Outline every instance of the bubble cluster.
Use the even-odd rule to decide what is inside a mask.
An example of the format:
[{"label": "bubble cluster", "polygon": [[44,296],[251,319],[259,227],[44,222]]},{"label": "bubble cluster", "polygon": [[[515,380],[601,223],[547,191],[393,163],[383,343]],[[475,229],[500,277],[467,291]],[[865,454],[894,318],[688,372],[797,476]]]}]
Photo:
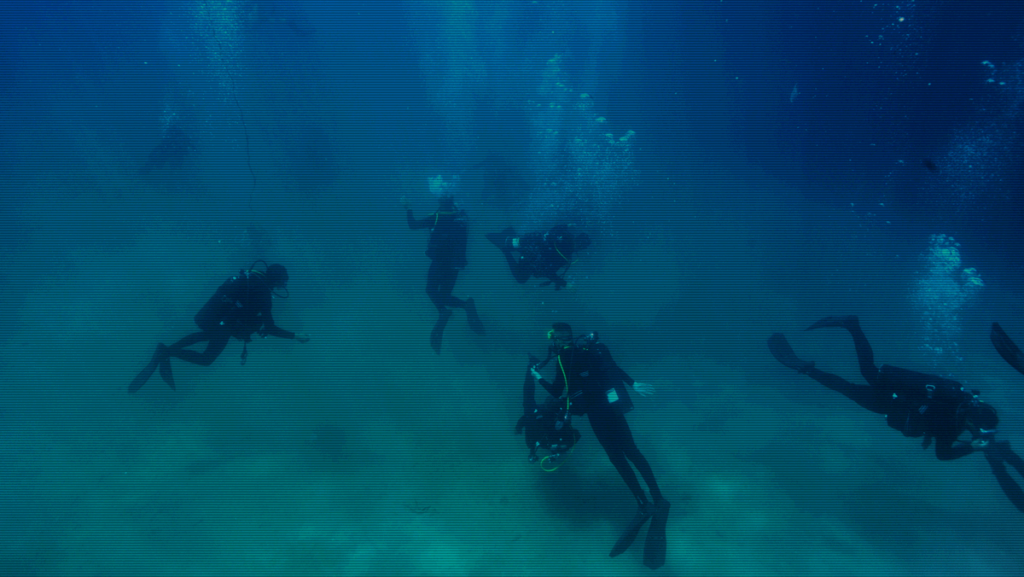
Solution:
[{"label": "bubble cluster", "polygon": [[605,117],[597,115],[593,98],[587,93],[576,94],[565,80],[560,55],[547,60],[538,91],[538,99],[527,102],[531,117],[536,187],[530,194],[527,211],[532,222],[540,223],[555,220],[568,220],[594,229],[610,227],[611,216],[624,193],[634,186],[636,177],[633,163],[635,132],[630,129],[621,134],[613,133]]},{"label": "bubble cluster", "polygon": [[940,234],[930,236],[928,248],[922,257],[926,268],[917,282],[910,300],[921,315],[921,327],[923,334],[923,348],[931,352],[933,365],[948,367],[953,363],[962,361],[957,340],[962,330],[960,312],[972,302],[985,284],[975,268],[961,268],[960,244],[951,236]]},{"label": "bubble cluster", "polygon": [[213,76],[224,91],[234,91],[234,80],[241,72],[238,61],[243,45],[246,24],[248,16],[245,4],[228,0],[208,0],[194,3],[190,7],[194,37],[207,58]]}]

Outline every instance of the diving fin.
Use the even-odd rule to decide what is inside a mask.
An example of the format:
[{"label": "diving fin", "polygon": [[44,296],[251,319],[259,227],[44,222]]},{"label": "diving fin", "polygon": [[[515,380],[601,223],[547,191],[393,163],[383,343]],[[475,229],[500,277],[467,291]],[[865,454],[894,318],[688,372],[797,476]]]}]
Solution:
[{"label": "diving fin", "polygon": [[990,334],[990,338],[997,351],[1004,360],[1019,372],[1024,373],[1024,354],[1021,350],[1010,338],[1001,327],[998,323],[993,323]]},{"label": "diving fin", "polygon": [[515,231],[513,227],[507,227],[507,228],[497,233],[490,233],[485,235],[488,240],[498,248],[502,250],[510,249],[511,247],[506,245],[507,239],[515,236]]},{"label": "diving fin", "polygon": [[129,386],[128,392],[133,393],[142,388],[142,387],[166,358],[166,346],[161,343],[158,344],[149,364],[133,379]]},{"label": "diving fin", "polygon": [[172,390],[176,390],[172,372],[170,362],[170,357],[166,356],[160,363],[159,368],[161,377],[169,386]]},{"label": "diving fin", "polygon": [[793,350],[784,336],[780,333],[774,333],[768,340],[768,347],[772,355],[783,365],[804,374],[814,367],[814,363],[802,360],[797,358]]},{"label": "diving fin", "polygon": [[615,557],[626,551],[633,543],[642,527],[654,512],[654,507],[649,503],[644,503],[640,507],[624,533],[620,537],[608,556]]},{"label": "diving fin", "polygon": [[435,324],[430,336],[430,343],[432,348],[436,354],[440,354],[443,335],[444,330],[447,323],[452,314],[451,309],[445,309],[439,313],[439,317]]},{"label": "diving fin", "polygon": [[467,298],[465,302],[465,308],[467,315],[467,319],[470,327],[473,332],[481,336],[485,334],[485,330],[476,310],[474,300],[471,298]]},{"label": "diving fin", "polygon": [[653,570],[664,566],[666,554],[666,527],[671,503],[664,499],[660,499],[654,504],[653,517],[647,535],[644,553],[644,565]]},{"label": "diving fin", "polygon": [[833,316],[825,317],[814,323],[804,330],[808,331],[820,328],[831,327],[837,327],[848,328],[850,325],[858,322],[858,318],[854,315],[849,315],[845,316]]}]

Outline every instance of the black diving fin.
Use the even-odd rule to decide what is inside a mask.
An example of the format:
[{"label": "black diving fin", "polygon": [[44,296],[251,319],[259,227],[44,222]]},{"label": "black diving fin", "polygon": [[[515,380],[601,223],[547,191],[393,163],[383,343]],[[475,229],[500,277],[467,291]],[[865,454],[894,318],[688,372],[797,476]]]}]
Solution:
[{"label": "black diving fin", "polygon": [[814,363],[802,360],[797,357],[783,334],[779,333],[775,333],[768,338],[768,347],[772,355],[782,364],[801,373],[805,373],[814,367]]},{"label": "black diving fin", "polygon": [[149,363],[133,380],[129,385],[128,392],[133,393],[142,388],[157,369],[167,359],[166,352],[166,346],[161,343],[159,343]]},{"label": "black diving fin", "polygon": [[638,510],[625,531],[620,537],[608,556],[612,557],[616,557],[628,549],[635,540],[639,532],[648,519],[650,519],[654,512],[654,506],[649,503],[644,503]]},{"label": "black diving fin", "polygon": [[471,297],[466,299],[465,309],[469,326],[473,332],[479,335],[485,335],[485,330],[481,320],[480,319],[476,309],[474,300]]},{"label": "black diving fin", "polygon": [[993,323],[990,334],[990,338],[997,351],[1004,360],[1019,372],[1024,373],[1024,354],[1021,350],[1010,338],[1001,327],[998,323]]},{"label": "black diving fin", "polygon": [[170,357],[166,356],[161,361],[159,367],[161,377],[169,386],[172,390],[176,390],[172,372],[170,362]]},{"label": "black diving fin", "polygon": [[664,499],[659,499],[655,504],[651,523],[648,530],[644,553],[644,565],[653,570],[662,567],[665,562],[667,544],[666,539],[666,527],[671,503]]},{"label": "black diving fin", "polygon": [[497,233],[489,233],[484,236],[498,248],[502,250],[510,249],[511,246],[506,245],[507,239],[515,235],[515,229],[512,227],[508,227]]},{"label": "black diving fin", "polygon": [[439,317],[435,324],[430,336],[430,343],[432,348],[436,354],[440,355],[443,333],[447,323],[452,314],[451,309],[445,309],[439,313]]},{"label": "black diving fin", "polygon": [[815,330],[819,328],[834,327],[838,327],[847,328],[855,325],[859,322],[857,317],[854,315],[848,315],[846,316],[833,316],[825,317],[817,321],[805,329],[805,331]]}]

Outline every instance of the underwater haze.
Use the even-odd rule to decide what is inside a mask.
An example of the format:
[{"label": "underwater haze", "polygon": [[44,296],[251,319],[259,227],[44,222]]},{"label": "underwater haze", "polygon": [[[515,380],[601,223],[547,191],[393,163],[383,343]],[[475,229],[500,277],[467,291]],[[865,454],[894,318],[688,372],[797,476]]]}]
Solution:
[{"label": "underwater haze", "polygon": [[[1024,513],[1007,500],[981,453],[946,462],[843,396],[775,362],[765,340],[779,331],[817,367],[863,384],[850,336],[836,329],[801,332],[824,315],[858,315],[879,363],[955,378],[1000,410],[999,436],[1024,449],[1024,376],[1003,362],[988,339],[993,321],[1024,343],[1024,2],[635,0],[291,1],[278,0],[7,1],[0,3],[0,483],[0,576],[379,575],[646,575],[642,540],[616,559],[607,554],[635,512],[635,501],[585,421],[573,421],[583,437],[555,473],[542,471],[517,435],[528,355],[545,357],[552,322],[568,322],[580,334],[595,330],[628,375],[657,388],[653,397],[634,396],[628,424],[671,506],[663,575],[770,576],[1019,575],[1024,562]],[[225,280],[261,260],[288,267],[288,299],[274,299],[273,318],[283,329],[310,334],[309,343],[269,337],[245,347],[235,338],[208,368],[173,359],[175,391],[156,376],[134,394],[127,387],[160,342],[171,343],[197,330],[192,318]],[[436,355],[429,340],[438,313],[426,294],[428,231],[408,229],[403,196],[418,219],[433,215],[444,191],[468,214],[467,261],[452,294],[474,299],[487,335],[477,335],[456,309]],[[486,233],[543,231],[569,223],[593,240],[570,264],[564,289],[518,282]]]}]

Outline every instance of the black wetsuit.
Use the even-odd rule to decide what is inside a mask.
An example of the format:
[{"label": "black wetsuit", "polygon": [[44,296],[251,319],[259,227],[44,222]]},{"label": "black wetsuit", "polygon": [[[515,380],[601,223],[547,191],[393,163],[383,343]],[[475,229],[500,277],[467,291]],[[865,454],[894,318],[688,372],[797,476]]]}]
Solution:
[{"label": "black wetsuit", "polygon": [[858,385],[812,367],[805,371],[807,375],[825,386],[842,394],[868,410],[886,416],[887,424],[907,436],[934,439],[936,456],[941,460],[957,459],[972,452],[972,445],[956,440],[967,429],[956,413],[962,404],[971,400],[971,393],[963,390],[961,383],[940,377],[886,365],[879,368],[874,365],[873,351],[858,323],[854,322],[845,327],[853,337],[862,376],[868,381],[869,386]]},{"label": "black wetsuit", "polygon": [[171,170],[177,170],[182,167],[187,156],[193,149],[193,143],[184,130],[179,125],[175,124],[168,128],[158,145],[150,153],[146,162],[140,169],[140,174],[145,175],[166,167]]},{"label": "black wetsuit", "polygon": [[439,311],[443,312],[449,307],[466,308],[466,301],[455,297],[451,293],[454,288],[460,270],[466,266],[467,229],[465,212],[461,210],[446,212],[440,210],[420,220],[415,219],[411,209],[407,209],[407,221],[410,229],[431,228],[431,233],[426,254],[432,261],[427,277],[426,293]]},{"label": "black wetsuit", "polygon": [[[291,339],[295,338],[295,334],[277,327],[271,315],[272,297],[272,287],[264,273],[256,270],[243,271],[224,282],[193,319],[202,331],[190,334],[170,346],[159,343],[148,366],[140,372],[128,387],[130,393],[140,389],[158,367],[165,382],[174,390],[175,386],[170,363],[172,357],[203,366],[210,366],[222,352],[232,336],[246,343],[251,342],[252,333],[257,332],[262,336],[270,335]],[[208,343],[203,353],[184,348],[204,341]],[[247,349],[243,346],[242,363],[246,361]]]},{"label": "black wetsuit", "polygon": [[[647,499],[629,462],[633,464],[644,478],[652,497],[656,501],[663,499],[649,463],[637,447],[624,414],[633,407],[626,389],[634,384],[634,380],[614,362],[607,347],[600,343],[594,343],[586,346],[576,346],[563,349],[556,360],[556,377],[554,383],[541,379],[540,384],[553,396],[564,400],[567,393],[570,400],[570,412],[575,415],[588,415],[595,436],[605,450],[610,460],[640,504],[646,503]],[[566,389],[566,378],[570,382]],[[524,390],[524,399],[528,396]]]},{"label": "black wetsuit", "polygon": [[[224,282],[206,304],[195,316],[194,320],[203,331],[188,335],[167,348],[168,355],[199,365],[208,366],[219,356],[232,336],[246,343],[251,342],[252,333],[257,332],[262,336],[270,335],[293,340],[295,333],[280,328],[275,324],[271,314],[272,302],[272,290],[262,272],[252,270],[243,271]],[[201,353],[183,348],[204,341],[209,341],[206,349]],[[243,363],[248,349],[243,348]]]},{"label": "black wetsuit", "polygon": [[[518,247],[513,247],[508,243],[501,247],[514,277],[520,284],[527,282],[531,276],[539,278],[548,278],[555,286],[556,290],[568,285],[559,272],[564,268],[568,268],[571,263],[573,240],[572,232],[567,225],[558,225],[544,233],[528,233],[518,237]],[[511,236],[507,242],[511,243]]]}]

